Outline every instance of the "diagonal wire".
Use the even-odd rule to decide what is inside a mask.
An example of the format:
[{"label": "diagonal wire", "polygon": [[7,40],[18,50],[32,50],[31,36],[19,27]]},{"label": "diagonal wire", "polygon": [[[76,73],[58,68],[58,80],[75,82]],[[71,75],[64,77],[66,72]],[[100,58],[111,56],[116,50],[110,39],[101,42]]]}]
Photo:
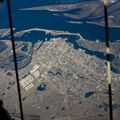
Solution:
[{"label": "diagonal wire", "polygon": [[18,71],[17,60],[15,48],[15,42],[13,30],[12,19],[11,11],[10,0],[7,0],[7,7],[8,11],[9,23],[11,38],[12,42],[13,56],[14,61],[15,71],[17,83],[18,96],[19,100],[20,109],[21,119],[24,120],[23,111],[22,105],[21,94],[20,86],[19,81],[19,76]]},{"label": "diagonal wire", "polygon": [[110,43],[109,38],[109,32],[108,17],[108,7],[107,9],[108,0],[104,0],[104,11],[105,23],[105,27],[106,41],[106,52],[107,66],[107,75],[108,83],[109,97],[109,112],[110,120],[113,120],[113,115],[112,100],[112,96],[111,83],[112,83],[111,76],[111,72],[110,74],[111,70],[110,57],[110,45],[109,41]]},{"label": "diagonal wire", "polygon": [[[110,116],[110,120],[113,120],[113,115],[112,102],[112,98],[111,83],[111,79],[110,70],[111,72],[110,63],[110,50],[109,37],[108,22],[108,18],[107,3],[109,1],[105,0],[104,1],[104,9],[105,21],[105,25],[106,41],[106,49],[107,65],[107,69],[108,81],[109,97],[109,104]],[[15,45],[13,31],[12,22],[11,11],[10,4],[10,0],[7,0],[8,13],[9,19],[10,30],[12,42],[13,53],[14,59],[15,70],[17,83],[18,93],[20,106],[21,118],[23,120],[24,120],[23,114],[22,103],[21,98],[21,94],[19,82],[19,77],[18,72],[17,61],[16,56]]]}]

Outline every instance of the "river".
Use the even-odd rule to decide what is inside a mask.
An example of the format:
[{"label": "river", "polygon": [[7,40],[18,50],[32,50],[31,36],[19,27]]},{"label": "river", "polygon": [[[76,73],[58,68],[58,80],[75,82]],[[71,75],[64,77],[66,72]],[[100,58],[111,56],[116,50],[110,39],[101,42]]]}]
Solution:
[{"label": "river", "polygon": [[[105,41],[105,29],[104,27],[93,24],[91,24],[87,23],[87,19],[82,21],[79,21],[83,23],[84,24],[76,24],[65,22],[68,21],[73,21],[73,19],[65,17],[60,15],[60,16],[54,16],[55,12],[48,11],[44,10],[40,11],[25,11],[17,10],[22,7],[35,6],[35,2],[30,1],[30,3],[26,2],[22,5],[23,2],[20,2],[20,5],[16,3],[19,2],[15,0],[14,3],[10,4],[12,5],[12,13],[13,23],[13,27],[16,28],[16,31],[24,30],[25,29],[38,28],[54,30],[67,31],[71,32],[72,33],[80,33],[85,39],[94,40],[98,39],[103,42]],[[120,40],[120,28],[109,28],[110,37],[110,41],[112,42],[118,40]],[[43,38],[41,38],[42,35],[43,37],[42,33],[36,32],[38,33],[32,34],[31,34],[30,38],[26,37],[26,41],[30,40],[30,39],[34,41],[32,42],[36,42],[34,38],[36,36],[40,36],[40,38],[41,39],[44,39],[45,35]],[[8,27],[8,23],[7,16],[6,17],[6,25],[4,22],[1,26],[0,24],[1,28],[5,28]],[[50,3],[51,2],[47,0],[45,1],[41,1],[41,6],[47,4],[47,3],[50,4]],[[54,4],[55,1],[54,0],[51,4]],[[63,3],[64,1],[65,0],[60,1]],[[76,2],[78,2],[78,0],[73,1]],[[40,2],[36,3],[39,4],[40,4]],[[23,39],[25,40],[24,37]],[[71,2],[70,0],[69,2]],[[59,15],[59,11],[58,14]],[[37,39],[39,39],[38,37]]]}]

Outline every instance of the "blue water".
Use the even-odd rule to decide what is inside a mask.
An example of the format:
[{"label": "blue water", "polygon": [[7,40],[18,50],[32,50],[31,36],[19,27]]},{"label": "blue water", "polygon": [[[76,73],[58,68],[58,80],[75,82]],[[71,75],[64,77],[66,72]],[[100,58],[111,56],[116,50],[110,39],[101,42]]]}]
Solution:
[{"label": "blue water", "polygon": [[88,1],[97,1],[95,0],[19,0],[21,1],[15,0],[11,0],[11,2],[14,7],[14,9],[19,8],[32,7],[38,5],[42,6],[45,5],[49,5],[64,4],[68,4],[81,2]]},{"label": "blue water", "polygon": [[[40,6],[54,4],[73,3],[84,1],[85,0],[45,0],[37,1],[29,0],[29,2],[24,0],[19,1],[17,0],[11,0],[12,9],[13,27],[16,28],[15,32],[20,31],[25,29],[38,28],[53,30],[67,31],[73,33],[79,33],[86,39],[94,41],[97,39],[101,40],[99,41],[105,42],[105,28],[101,26],[85,23],[87,22],[87,18],[81,21],[84,24],[72,24],[65,21],[74,21],[74,19],[63,16],[62,12],[57,12],[60,16],[55,16],[54,13],[57,13],[44,10],[40,11],[23,11],[17,10],[23,8],[27,8],[35,6]],[[33,43],[37,42],[39,40],[45,41],[46,37],[49,41],[49,39],[53,37],[53,36],[49,34],[47,35],[43,32],[39,32],[33,31],[29,33],[27,33],[21,37],[16,37],[15,40],[18,41],[30,41]],[[67,37],[69,42],[73,44],[75,49],[80,49],[78,48],[84,49],[87,54],[94,55],[99,58],[102,59],[106,59],[106,57],[104,53],[102,52],[90,50],[79,45],[76,41],[78,38],[75,37],[77,36],[62,35],[60,36],[60,35],[56,37],[61,37],[63,38]],[[4,5],[2,12],[1,11],[0,16],[2,16],[0,20],[0,28],[8,28],[8,24],[7,9],[5,2]],[[110,41],[112,42],[118,40],[120,40],[120,28],[109,28]],[[81,10],[71,10],[70,12],[75,14]],[[113,55],[111,55],[111,61],[116,57]],[[10,39],[9,35],[6,37],[2,38],[4,39]],[[18,57],[18,60],[22,59],[20,58],[22,57]]]},{"label": "blue water", "polygon": [[90,91],[86,93],[85,94],[85,98],[87,98],[93,95],[94,93],[94,91]]},{"label": "blue water", "polygon": [[28,51],[28,45],[27,44],[25,45],[21,48],[21,51],[26,52]]},{"label": "blue water", "polygon": [[[67,23],[66,21],[72,19],[65,18],[58,16],[54,16],[52,12],[46,11],[19,11],[15,13],[17,14],[13,14],[13,25],[18,31],[20,30],[34,28],[40,28],[44,29],[57,30],[68,31],[74,33],[80,33],[83,37],[87,39],[92,40],[100,39],[101,41],[105,41],[105,28],[101,26],[86,23],[86,21],[81,21],[84,23],[82,24],[75,24]],[[120,38],[119,33],[120,35],[120,29],[118,28],[111,28],[109,29],[110,35],[110,40],[112,41],[119,40]]]},{"label": "blue water", "polygon": [[[29,0],[29,2],[24,0],[20,1],[16,0],[12,0],[11,3],[12,9],[13,27],[15,27],[17,31],[25,29],[36,28],[49,29],[53,30],[57,30],[68,31],[74,33],[80,33],[83,37],[87,39],[92,40],[100,39],[101,41],[105,41],[105,31],[104,27],[96,25],[86,23],[87,19],[82,20],[83,24],[74,24],[68,23],[65,21],[70,21],[75,19],[68,18],[64,16],[63,16],[61,12],[59,12],[57,13],[61,16],[56,16],[52,15],[56,12],[44,11],[46,10],[40,11],[19,11],[18,9],[31,7],[36,6],[40,6],[54,4],[73,3],[84,1],[85,0],[43,0],[37,1]],[[5,28],[8,27],[8,24],[7,9],[5,4],[4,7],[2,11],[2,17],[0,17],[5,19],[0,20],[0,26],[1,28]],[[115,41],[120,39],[120,35],[119,37],[120,32],[120,28],[111,28],[109,29],[110,35],[110,41]],[[30,36],[29,41],[30,39],[32,40],[38,34],[34,34]],[[78,11],[74,10],[69,11],[75,13]],[[42,33],[38,33],[39,36]],[[27,42],[28,40],[28,36],[26,40]],[[0,14],[1,16],[1,12]],[[34,40],[33,41],[34,43]]]},{"label": "blue water", "polygon": [[[107,103],[102,103],[98,105],[98,109],[99,108],[107,112],[109,109],[109,104]],[[120,104],[114,104],[112,105],[113,109],[113,110],[120,109]]]},{"label": "blue water", "polygon": [[[28,56],[24,54],[18,53],[17,52],[16,57],[18,62],[23,60],[27,58],[28,58]],[[12,56],[11,54],[8,58],[10,62],[14,62],[13,54]]]},{"label": "blue water", "polygon": [[46,90],[47,85],[43,84],[42,84],[38,86],[37,89],[38,91],[42,91]]},{"label": "blue water", "polygon": [[[30,12],[26,11],[26,15],[25,16],[27,17],[24,17],[24,15],[20,17],[19,15],[15,17],[19,18],[18,19],[18,21],[17,19],[15,23],[14,21],[14,26],[19,30],[33,28],[37,28],[35,27],[46,29],[57,30],[68,31],[74,33],[80,33],[84,38],[92,40],[100,39],[101,41],[105,41],[105,28],[100,26],[89,24],[88,24],[84,21],[83,20],[83,24],[72,24],[64,22],[69,18],[64,18],[64,19],[60,17],[53,16],[50,12],[46,11],[42,11],[40,12],[36,11],[32,11]],[[120,35],[120,29],[118,28],[111,28],[109,29],[110,35],[110,39],[111,41],[118,40],[120,39],[119,33]],[[34,14],[34,17],[32,18],[31,19],[31,14]],[[24,22],[28,24],[23,25]],[[29,20],[26,18],[30,18],[30,23]],[[21,19],[22,17],[22,21]],[[13,20],[15,21],[15,19]]]},{"label": "blue water", "polygon": [[61,73],[59,72],[55,72],[55,73],[51,71],[48,72],[48,73],[53,75],[54,76],[61,76]]}]

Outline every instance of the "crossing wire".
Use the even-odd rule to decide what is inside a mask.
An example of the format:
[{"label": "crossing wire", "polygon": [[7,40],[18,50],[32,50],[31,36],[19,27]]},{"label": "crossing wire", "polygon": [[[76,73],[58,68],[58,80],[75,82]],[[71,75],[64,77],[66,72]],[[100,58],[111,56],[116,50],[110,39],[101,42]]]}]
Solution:
[{"label": "crossing wire", "polygon": [[[110,57],[110,51],[109,36],[108,21],[108,12],[107,7],[108,1],[106,0],[103,1],[104,5],[104,11],[105,21],[105,25],[106,41],[106,49],[107,65],[107,74],[108,78],[107,76],[108,81],[109,97],[109,106],[110,120],[113,120],[113,115],[112,100],[112,94],[111,85],[112,81],[111,80],[111,76],[110,71],[111,73]],[[21,119],[24,120],[23,111],[21,97],[21,93],[19,81],[19,76],[18,72],[17,61],[15,47],[15,41],[13,32],[12,17],[11,13],[10,0],[7,0],[8,13],[9,19],[10,32],[11,36],[12,44],[13,51],[14,63],[16,76],[17,84],[18,94],[20,107]]]},{"label": "crossing wire", "polygon": [[15,42],[13,30],[12,19],[11,8],[10,4],[10,0],[7,0],[7,5],[8,13],[9,23],[11,38],[12,43],[13,55],[15,70],[17,84],[18,95],[20,108],[21,120],[24,120],[23,111],[22,105],[21,94],[20,86],[19,81],[18,67],[17,64],[17,59],[15,47]]},{"label": "crossing wire", "polygon": [[109,32],[108,17],[108,7],[107,9],[108,4],[108,0],[104,0],[103,4],[104,2],[104,14],[105,20],[104,18],[105,22],[105,26],[106,40],[106,52],[107,66],[107,75],[108,83],[109,97],[109,112],[110,120],[113,120],[113,114],[112,99],[112,91],[111,86],[112,82],[111,77],[111,71],[110,56],[110,45],[109,41],[110,43],[109,38]]}]

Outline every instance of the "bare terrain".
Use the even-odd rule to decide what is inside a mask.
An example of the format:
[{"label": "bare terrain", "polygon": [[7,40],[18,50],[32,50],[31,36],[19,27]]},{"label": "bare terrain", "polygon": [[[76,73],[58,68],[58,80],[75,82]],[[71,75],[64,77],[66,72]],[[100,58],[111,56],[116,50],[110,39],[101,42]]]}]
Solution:
[{"label": "bare terrain", "polygon": [[[106,68],[105,61],[98,58],[85,53],[85,51],[80,49],[76,50],[74,48],[71,44],[66,43],[66,39],[58,37],[59,38],[52,38],[48,41],[43,42],[38,49],[33,49],[32,59],[30,63],[25,67],[19,70],[19,76],[21,88],[22,97],[22,101],[24,113],[25,120],[85,120],[109,120],[109,112],[108,93],[106,75]],[[16,83],[14,71],[1,68],[0,72],[1,76],[0,83],[0,88],[1,92],[0,97],[4,100],[5,106],[10,112],[11,116],[16,117],[16,120],[20,118],[18,101],[16,95],[17,97]],[[119,116],[120,107],[119,100],[120,94],[119,96],[120,88],[119,90],[120,80],[120,74],[115,73],[111,71],[112,78],[113,82],[112,84],[113,96],[113,108],[114,116],[115,120],[118,120]],[[86,44],[83,38],[78,41],[83,47],[88,47],[95,50],[100,50],[100,47],[97,49],[97,47],[93,47],[92,42],[86,41]],[[22,46],[28,43],[18,42],[16,49],[21,50]],[[10,41],[4,41],[5,44],[10,44]],[[102,43],[97,43],[97,45],[103,47]],[[115,54],[114,50],[111,51]],[[3,56],[4,52],[2,51]],[[35,44],[39,44],[39,42]]]}]

